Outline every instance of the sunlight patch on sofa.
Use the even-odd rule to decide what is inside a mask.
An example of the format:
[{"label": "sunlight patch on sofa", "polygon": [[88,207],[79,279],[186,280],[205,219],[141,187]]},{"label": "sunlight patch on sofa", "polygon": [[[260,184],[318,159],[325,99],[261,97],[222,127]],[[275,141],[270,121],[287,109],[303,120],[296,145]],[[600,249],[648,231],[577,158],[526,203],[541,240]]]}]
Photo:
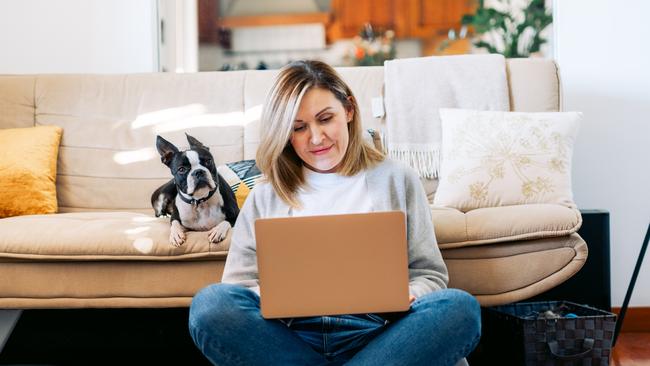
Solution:
[{"label": "sunlight patch on sofa", "polygon": [[132,130],[153,126],[154,132],[159,133],[168,132],[181,130],[193,127],[226,126],[242,126],[260,120],[262,114],[263,104],[256,105],[243,111],[237,111],[222,113],[206,113],[206,107],[201,104],[191,104],[184,106],[164,109],[146,113],[139,115],[131,124]]},{"label": "sunlight patch on sofa", "polygon": [[146,161],[151,160],[158,157],[158,154],[154,148],[145,148],[137,150],[120,152],[114,154],[113,159],[115,162],[121,165],[125,165],[130,164],[135,162]]},{"label": "sunlight patch on sofa", "polygon": [[137,129],[162,123],[170,122],[181,119],[185,119],[193,116],[205,114],[206,108],[203,104],[194,103],[185,106],[163,109],[138,115],[138,117],[131,124],[131,129]]},{"label": "sunlight patch on sofa", "polygon": [[263,108],[263,104],[260,104],[253,107],[246,109],[244,113],[245,117],[244,125],[247,125],[253,122],[258,121],[261,119],[262,112]]},{"label": "sunlight patch on sofa", "polygon": [[136,238],[133,242],[133,247],[140,252],[144,254],[147,254],[151,252],[153,248],[153,244],[154,244],[152,239],[148,237],[139,237],[141,238]]},{"label": "sunlight patch on sofa", "polygon": [[215,114],[208,114],[198,115],[163,123],[156,124],[153,130],[156,134],[159,134],[178,131],[186,131],[193,128],[202,127],[216,127],[241,126],[245,124],[244,112],[239,111],[238,112],[234,112]]}]

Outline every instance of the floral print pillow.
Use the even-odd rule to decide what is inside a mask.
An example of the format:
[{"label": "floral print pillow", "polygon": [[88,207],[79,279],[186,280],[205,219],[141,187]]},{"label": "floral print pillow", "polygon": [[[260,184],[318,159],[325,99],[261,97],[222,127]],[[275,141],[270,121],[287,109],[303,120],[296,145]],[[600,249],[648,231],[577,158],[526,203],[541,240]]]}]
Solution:
[{"label": "floral print pillow", "polygon": [[573,147],[582,115],[580,112],[548,112],[534,113],[466,110],[460,109],[440,109],[442,127],[442,156],[439,186],[433,201],[433,205],[457,208],[464,212],[478,208],[537,203],[551,203],[574,207],[571,182],[571,163]]}]

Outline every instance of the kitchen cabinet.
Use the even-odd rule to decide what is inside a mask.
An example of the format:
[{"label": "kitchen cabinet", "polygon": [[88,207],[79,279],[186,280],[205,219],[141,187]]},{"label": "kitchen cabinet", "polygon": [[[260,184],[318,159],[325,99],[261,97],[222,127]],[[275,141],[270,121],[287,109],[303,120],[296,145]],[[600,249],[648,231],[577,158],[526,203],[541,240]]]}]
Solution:
[{"label": "kitchen cabinet", "polygon": [[397,37],[406,36],[404,25],[405,9],[402,3],[406,4],[406,1],[389,0],[332,0],[331,5],[332,23],[328,29],[328,37],[331,42],[343,38],[351,38],[359,34],[365,24],[370,23],[375,30],[384,30],[391,29],[395,31]]},{"label": "kitchen cabinet", "polygon": [[358,34],[365,24],[369,23],[376,29],[384,30],[391,29],[395,31],[397,38],[418,38],[425,39],[447,33],[452,27],[458,31],[462,16],[472,11],[474,7],[472,0],[331,0],[332,22],[328,30],[328,36],[330,41],[342,38],[351,38]]},{"label": "kitchen cabinet", "polygon": [[[302,14],[298,13],[270,14],[231,17],[218,15],[218,0],[199,0],[200,36],[204,40],[214,39],[215,29],[255,26],[289,24],[322,23],[327,31],[328,42],[352,38],[360,33],[365,24],[370,23],[374,29],[380,31],[390,29],[394,30],[396,38],[416,38],[426,40],[444,35],[452,28],[458,31],[462,16],[473,11],[476,3],[472,0],[331,0],[329,10],[318,13]],[[211,22],[207,21],[211,17]]]},{"label": "kitchen cabinet", "polygon": [[411,0],[407,2],[410,7],[408,12],[409,36],[419,38],[427,38],[442,34],[446,34],[448,30],[454,28],[457,32],[460,27],[461,20],[463,15],[472,11],[472,2],[467,0]]}]

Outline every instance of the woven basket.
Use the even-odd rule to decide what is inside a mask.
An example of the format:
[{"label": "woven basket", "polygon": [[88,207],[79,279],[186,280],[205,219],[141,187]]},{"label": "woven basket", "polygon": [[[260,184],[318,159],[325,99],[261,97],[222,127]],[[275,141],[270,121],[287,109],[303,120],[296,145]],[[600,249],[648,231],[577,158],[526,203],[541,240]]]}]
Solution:
[{"label": "woven basket", "polygon": [[[609,363],[616,320],[615,314],[595,308],[566,301],[544,301],[540,302],[519,303],[487,308],[484,314],[489,334],[484,334],[488,340],[487,345],[493,354],[500,354],[500,359],[510,365],[608,365]],[[561,307],[568,313],[576,314],[574,318],[562,317],[554,319],[539,318],[538,314],[550,309],[556,309]]]}]

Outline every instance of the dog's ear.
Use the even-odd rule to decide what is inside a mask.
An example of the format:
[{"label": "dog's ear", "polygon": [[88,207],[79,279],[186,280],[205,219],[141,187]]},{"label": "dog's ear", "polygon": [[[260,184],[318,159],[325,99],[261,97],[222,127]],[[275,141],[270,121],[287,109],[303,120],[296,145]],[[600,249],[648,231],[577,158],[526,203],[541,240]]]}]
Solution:
[{"label": "dog's ear", "polygon": [[157,136],[156,142],[156,146],[157,150],[160,154],[162,163],[169,166],[174,155],[180,151],[170,142],[166,140],[160,136]]},{"label": "dog's ear", "polygon": [[188,143],[190,144],[190,148],[202,148],[209,151],[209,149],[208,147],[204,145],[195,138],[186,133],[185,132],[187,139]]}]

